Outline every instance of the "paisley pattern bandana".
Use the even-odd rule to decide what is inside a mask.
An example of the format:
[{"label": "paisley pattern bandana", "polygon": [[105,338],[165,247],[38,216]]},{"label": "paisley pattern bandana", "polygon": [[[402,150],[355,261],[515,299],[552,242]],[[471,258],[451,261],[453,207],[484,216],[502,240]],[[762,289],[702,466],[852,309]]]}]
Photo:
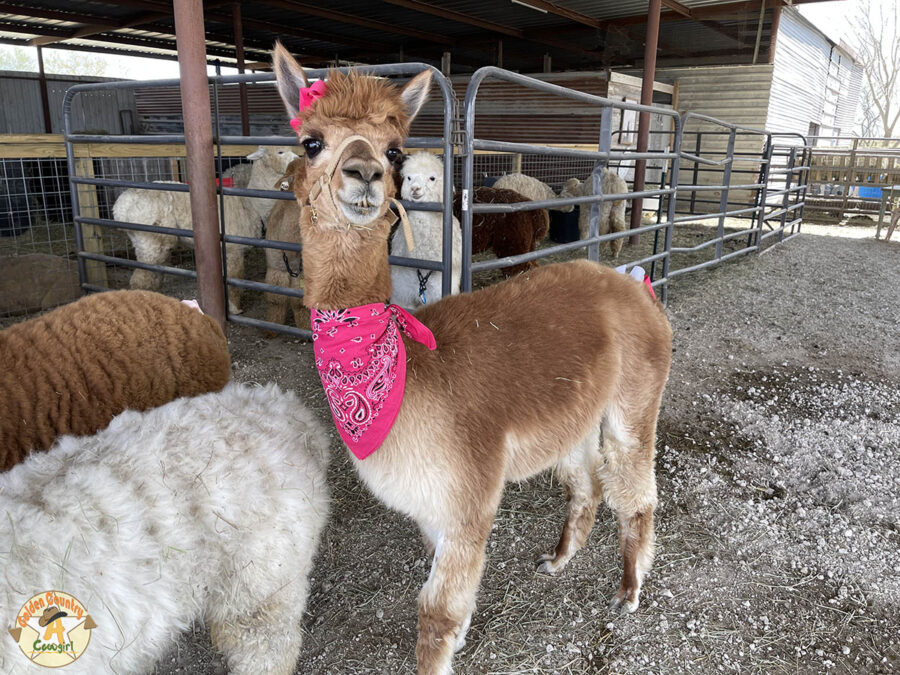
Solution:
[{"label": "paisley pattern bandana", "polygon": [[406,351],[400,331],[434,351],[436,344],[433,334],[409,312],[399,306],[374,303],[340,310],[311,310],[312,335],[316,364],[338,432],[353,454],[361,461],[378,449],[391,430],[403,400],[406,372]]}]

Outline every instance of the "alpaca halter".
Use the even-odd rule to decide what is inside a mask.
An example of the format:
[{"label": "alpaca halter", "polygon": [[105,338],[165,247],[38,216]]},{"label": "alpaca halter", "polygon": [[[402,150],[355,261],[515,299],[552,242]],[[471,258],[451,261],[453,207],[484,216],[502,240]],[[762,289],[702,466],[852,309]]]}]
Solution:
[{"label": "alpaca halter", "polygon": [[[359,229],[372,230],[371,226],[356,224],[351,222],[343,216],[341,208],[331,188],[331,182],[345,151],[350,144],[356,141],[361,141],[370,148],[374,157],[378,154],[371,142],[363,136],[356,134],[347,137],[338,145],[324,171],[312,185],[307,196],[306,203],[309,207],[312,222],[318,222],[320,211],[333,210],[336,220],[345,220],[344,226],[347,231],[351,229]],[[387,197],[384,203],[392,204],[397,208],[409,252],[414,249],[414,241],[412,231],[405,208],[395,198]],[[324,210],[321,203],[313,203],[324,197]]]}]

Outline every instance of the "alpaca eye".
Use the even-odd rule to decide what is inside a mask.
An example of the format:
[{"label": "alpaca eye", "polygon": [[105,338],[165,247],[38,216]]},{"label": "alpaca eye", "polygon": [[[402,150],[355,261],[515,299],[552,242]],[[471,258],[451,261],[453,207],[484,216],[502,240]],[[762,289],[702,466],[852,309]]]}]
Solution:
[{"label": "alpaca eye", "polygon": [[391,148],[386,151],[386,156],[391,163],[395,163],[402,157],[402,153],[400,149],[396,148]]},{"label": "alpaca eye", "polygon": [[437,179],[433,176],[431,176],[430,179],[430,181],[434,181]]},{"label": "alpaca eye", "polygon": [[322,140],[314,138],[307,138],[301,142],[308,157],[312,158],[319,154],[324,148],[324,144]]}]

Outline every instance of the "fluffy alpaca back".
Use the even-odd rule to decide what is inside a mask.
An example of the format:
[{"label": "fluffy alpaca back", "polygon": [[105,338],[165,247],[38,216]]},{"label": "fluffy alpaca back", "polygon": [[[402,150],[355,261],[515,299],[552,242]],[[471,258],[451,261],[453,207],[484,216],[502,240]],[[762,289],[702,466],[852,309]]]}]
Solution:
[{"label": "fluffy alpaca back", "polygon": [[146,410],[180,397],[221,390],[230,377],[230,358],[224,333],[215,320],[174,299],[146,291],[114,291],[85,297],[51,312],[0,331],[0,401],[0,470],[5,470],[22,460],[28,452],[48,449],[58,436],[69,434],[92,434],[107,426],[113,417],[126,409]]},{"label": "fluffy alpaca back", "polygon": [[[406,200],[422,202],[443,202],[443,161],[437,156],[422,151],[411,155],[406,158],[400,171],[401,197]],[[441,212],[409,211],[409,218],[414,240],[414,251],[409,251],[402,230],[398,228],[391,238],[391,252],[398,256],[440,261],[443,256],[443,221]],[[392,302],[411,309],[424,305],[422,284],[424,284],[424,300],[429,303],[441,298],[442,282],[442,272],[395,266],[391,268]],[[451,293],[458,294],[461,276],[461,232],[458,219],[454,216],[452,228],[453,239]]]},{"label": "fluffy alpaca back", "polygon": [[[529,200],[534,201],[541,201],[557,199],[557,195],[551,187],[545,183],[537,179],[527,175],[519,173],[513,173],[501,177],[494,183],[493,187],[499,189],[505,189],[512,190],[524,196]],[[563,212],[571,212],[574,207],[570,206],[563,206],[553,209]]]},{"label": "fluffy alpaca back", "polygon": [[[219,393],[180,399],[146,413],[126,411],[96,436],[62,438],[48,453],[37,454],[0,477],[0,509],[5,515],[0,532],[0,615],[11,619],[32,594],[55,589],[69,593],[83,603],[97,625],[85,654],[66,670],[79,673],[146,673],[173,645],[177,635],[196,621],[210,626],[214,642],[224,651],[231,673],[293,672],[302,636],[299,625],[306,603],[308,574],[329,507],[325,480],[328,440],[321,426],[295,396],[271,385],[261,388],[232,384]],[[34,672],[13,640],[0,640],[0,672]]]}]

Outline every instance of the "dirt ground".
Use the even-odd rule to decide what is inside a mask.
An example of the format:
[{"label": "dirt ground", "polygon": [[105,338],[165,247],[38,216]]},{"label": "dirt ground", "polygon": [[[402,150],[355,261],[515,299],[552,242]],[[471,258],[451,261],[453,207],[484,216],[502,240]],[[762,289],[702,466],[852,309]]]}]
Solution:
[{"label": "dirt ground", "polygon": [[[562,489],[550,473],[508,487],[489,543],[486,569],[466,647],[455,657],[456,672],[465,674],[746,672],[751,673],[886,673],[900,671],[900,243],[874,242],[874,227],[804,225],[805,234],[759,256],[751,254],[712,269],[678,277],[670,287],[668,314],[675,332],[675,353],[658,429],[657,557],[635,615],[614,618],[605,610],[621,574],[614,519],[603,506],[587,545],[558,577],[536,574],[532,560],[555,545],[565,515]],[[430,567],[415,526],[374,501],[357,479],[334,432],[330,480],[334,511],[320,548],[304,624],[304,646],[296,673],[410,673],[415,665],[416,597]],[[267,339],[257,329],[229,326],[235,378],[245,382],[275,382],[299,392],[326,423],[330,421],[307,343],[284,336]],[[158,667],[157,675],[222,673],[225,666],[198,625]],[[248,314],[262,315],[261,297],[248,294]]]},{"label": "dirt ground", "polygon": [[[508,488],[488,546],[488,561],[466,647],[455,657],[456,672],[473,674],[742,672],[757,673],[884,673],[900,671],[900,252],[900,243],[875,242],[872,228],[803,225],[807,233],[761,256],[751,255],[708,271],[679,277],[671,287],[668,313],[676,335],[673,367],[659,422],[657,473],[660,501],[657,517],[658,554],[636,614],[613,618],[605,608],[620,576],[614,519],[604,506],[587,545],[557,578],[536,573],[532,560],[555,545],[565,512],[561,488],[549,473]],[[376,502],[356,479],[343,448],[333,433],[333,515],[322,542],[303,628],[306,637],[297,673],[413,673],[417,594],[430,568],[415,526]],[[248,382],[274,381],[300,392],[325,422],[329,419],[307,344],[288,337],[265,338],[256,330],[232,326],[229,330],[236,379]],[[220,673],[224,667],[199,626],[156,673]]]}]

